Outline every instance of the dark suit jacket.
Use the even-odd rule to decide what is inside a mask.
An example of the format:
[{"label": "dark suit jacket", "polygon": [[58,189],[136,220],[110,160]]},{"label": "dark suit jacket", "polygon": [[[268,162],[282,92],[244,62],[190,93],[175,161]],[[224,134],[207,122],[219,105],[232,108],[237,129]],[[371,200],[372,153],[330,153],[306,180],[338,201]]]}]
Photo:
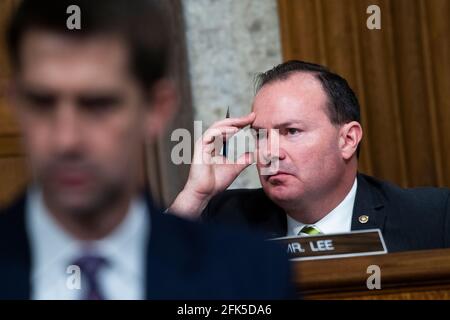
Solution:
[{"label": "dark suit jacket", "polygon": [[[426,188],[402,189],[396,186],[359,173],[357,177],[358,184],[353,213],[351,229],[356,230],[379,228],[382,232],[389,252],[450,247],[450,190],[443,188]],[[268,198],[262,189],[237,189],[226,191],[212,198],[202,215],[203,219],[227,224],[245,226],[265,233],[267,237],[281,237],[287,234],[287,221],[285,212]],[[358,217],[366,214],[369,218],[367,223],[360,223]]]},{"label": "dark suit jacket", "polygon": [[[148,245],[146,293],[148,299],[284,299],[293,297],[293,289],[290,282],[288,259],[283,250],[246,233],[238,232],[181,220],[172,215],[164,214],[148,200],[151,216],[151,231]],[[29,240],[25,226],[25,208],[26,198],[22,197],[16,204],[0,213],[0,299],[29,299],[31,287],[30,275],[32,262]]]}]

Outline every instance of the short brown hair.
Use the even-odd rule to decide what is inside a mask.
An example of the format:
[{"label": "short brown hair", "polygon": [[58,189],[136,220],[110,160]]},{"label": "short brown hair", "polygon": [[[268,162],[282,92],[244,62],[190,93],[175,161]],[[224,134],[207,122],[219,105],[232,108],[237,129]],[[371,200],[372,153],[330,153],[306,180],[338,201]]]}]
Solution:
[{"label": "short brown hair", "polygon": [[[68,36],[81,38],[101,34],[119,36],[130,48],[130,65],[132,72],[144,88],[149,88],[155,81],[164,76],[168,68],[170,53],[170,36],[168,16],[159,3],[152,0],[41,0],[23,0],[13,16],[9,25],[7,37],[8,47],[12,65],[16,69],[20,68],[20,56],[19,52],[24,34],[28,31],[36,28],[60,33]],[[82,25],[80,30],[69,30],[65,24],[69,16],[66,11],[70,5],[76,5],[80,7]]]}]

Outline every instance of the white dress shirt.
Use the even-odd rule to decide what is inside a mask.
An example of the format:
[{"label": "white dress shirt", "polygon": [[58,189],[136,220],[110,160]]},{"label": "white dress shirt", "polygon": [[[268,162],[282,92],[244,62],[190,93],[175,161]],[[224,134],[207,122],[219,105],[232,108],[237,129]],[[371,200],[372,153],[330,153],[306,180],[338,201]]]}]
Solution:
[{"label": "white dress shirt", "polygon": [[[333,210],[320,220],[311,226],[316,227],[321,233],[326,234],[343,233],[351,231],[352,216],[357,187],[357,179],[355,178],[354,184],[349,192],[339,205],[334,208]],[[297,236],[302,228],[306,225],[293,219],[293,218],[287,215],[287,236]]]},{"label": "white dress shirt", "polygon": [[32,293],[31,297],[38,300],[57,299],[80,299],[86,290],[86,286],[81,272],[81,288],[77,289],[67,285],[69,277],[74,275],[73,271],[68,270],[75,260],[88,252],[108,259],[108,265],[99,270],[98,279],[100,288],[105,299],[145,299],[146,261],[147,241],[150,230],[150,219],[145,202],[141,199],[136,199],[132,202],[129,211],[124,220],[112,233],[102,240],[87,243],[76,240],[62,229],[49,213],[43,201],[41,190],[33,188],[28,194],[26,222],[27,220],[27,229],[30,239],[33,265],[31,276]]}]

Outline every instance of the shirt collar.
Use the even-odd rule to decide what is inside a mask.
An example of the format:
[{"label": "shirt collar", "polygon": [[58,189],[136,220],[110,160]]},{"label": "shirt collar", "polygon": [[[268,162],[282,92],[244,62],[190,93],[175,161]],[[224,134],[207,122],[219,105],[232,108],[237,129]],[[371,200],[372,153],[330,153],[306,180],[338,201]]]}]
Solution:
[{"label": "shirt collar", "polygon": [[34,278],[44,276],[48,272],[54,272],[65,273],[67,266],[71,265],[75,259],[84,254],[87,248],[93,253],[107,258],[110,264],[130,274],[139,275],[145,254],[147,241],[149,235],[150,227],[142,227],[150,225],[150,216],[147,212],[147,207],[144,200],[140,198],[133,200],[130,206],[129,211],[124,220],[112,233],[105,238],[97,241],[85,242],[75,239],[62,228],[49,213],[44,203],[41,190],[36,187],[32,187],[28,194],[27,209],[27,227],[30,237],[33,255]]},{"label": "shirt collar", "polygon": [[[356,194],[357,186],[357,179],[355,178],[353,185],[351,189],[344,199],[330,212],[324,217],[313,225],[324,234],[342,233],[351,231],[351,227],[352,215]],[[288,215],[286,215],[287,217],[288,236],[294,236],[298,235],[300,231],[306,225],[294,219]]]}]

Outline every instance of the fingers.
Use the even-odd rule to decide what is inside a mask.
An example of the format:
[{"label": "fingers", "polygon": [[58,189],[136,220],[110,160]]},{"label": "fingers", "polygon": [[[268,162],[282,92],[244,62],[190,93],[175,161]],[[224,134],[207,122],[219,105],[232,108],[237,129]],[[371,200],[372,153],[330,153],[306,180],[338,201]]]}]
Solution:
[{"label": "fingers", "polygon": [[214,164],[219,164],[228,166],[238,173],[239,173],[247,167],[255,162],[255,157],[253,152],[247,152],[243,154],[236,160],[230,159],[226,159],[228,158],[218,155],[213,157],[212,160]]},{"label": "fingers", "polygon": [[247,152],[243,154],[237,159],[236,166],[238,170],[240,170],[239,172],[243,170],[247,167],[255,162],[255,157],[253,152]]},{"label": "fingers", "polygon": [[221,120],[214,123],[210,128],[215,128],[227,126],[231,126],[236,127],[241,129],[248,125],[252,124],[255,119],[256,116],[254,112],[251,112],[250,114],[237,118],[230,118]]},{"label": "fingers", "polygon": [[232,118],[226,119],[216,122],[204,133],[203,138],[203,143],[206,144],[210,143],[214,141],[216,137],[222,135],[224,139],[222,140],[226,140],[235,134],[241,129],[248,125],[252,124],[256,116],[254,112],[253,112],[245,116],[238,118]]},{"label": "fingers", "polygon": [[[256,116],[254,112],[239,118],[231,118],[222,120],[215,123],[209,128],[205,132],[197,142],[196,146],[196,150],[194,150],[194,160],[200,161],[201,160],[209,162],[213,158],[217,158],[212,162],[223,164],[227,163],[227,160],[219,154],[216,149],[220,149],[223,142],[228,140],[240,130],[253,122]],[[245,167],[249,165],[250,163],[245,162]],[[242,159],[242,161],[246,160],[248,158]]]},{"label": "fingers", "polygon": [[204,134],[202,138],[203,143],[205,144],[209,144],[215,141],[218,137],[222,136],[222,141],[228,140],[231,137],[239,131],[240,129],[236,127],[226,126],[222,126],[224,127],[217,127],[208,129]]},{"label": "fingers", "polygon": [[212,164],[211,160],[213,157],[220,156],[219,154],[220,150],[223,146],[223,142],[231,138],[235,134],[239,131],[239,128],[233,127],[221,127],[219,128],[215,128],[209,129],[203,134],[202,138],[198,140],[195,146],[194,155],[194,159],[195,163]]}]

